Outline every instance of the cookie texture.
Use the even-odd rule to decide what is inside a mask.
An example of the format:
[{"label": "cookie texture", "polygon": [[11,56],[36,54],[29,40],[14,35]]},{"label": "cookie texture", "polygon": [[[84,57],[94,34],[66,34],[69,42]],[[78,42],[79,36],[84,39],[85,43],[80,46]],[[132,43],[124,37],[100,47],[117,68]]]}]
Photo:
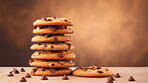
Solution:
[{"label": "cookie texture", "polygon": [[38,35],[34,36],[31,40],[33,42],[69,42],[73,39],[72,38],[71,36],[57,35],[53,35],[47,34],[45,35]]},{"label": "cookie texture", "polygon": [[73,59],[77,56],[75,54],[69,51],[37,51],[33,53],[31,57],[31,58],[36,59],[60,59],[58,60],[65,59]]},{"label": "cookie texture", "polygon": [[73,72],[73,75],[77,76],[86,77],[106,77],[114,75],[113,74],[113,72],[109,69],[97,66],[93,65],[94,66],[86,67],[80,67],[76,68]]},{"label": "cookie texture", "polygon": [[30,75],[43,76],[56,76],[67,75],[72,73],[72,70],[68,68],[55,68],[57,69],[53,68],[41,68],[35,67],[31,69],[30,68],[29,73]]},{"label": "cookie texture", "polygon": [[33,33],[38,34],[72,34],[73,32],[74,31],[70,28],[68,28],[64,26],[34,26]]},{"label": "cookie texture", "polygon": [[72,26],[74,24],[72,24],[70,19],[66,18],[62,18],[52,17],[47,17],[45,18],[39,19],[34,22],[33,25],[33,26],[46,25],[55,25],[58,26],[56,25],[68,26]]},{"label": "cookie texture", "polygon": [[34,59],[36,60],[31,59],[29,63],[31,65],[29,66],[42,67],[46,67],[57,68],[70,67],[74,66],[75,63],[73,61],[69,60],[49,60],[51,59],[47,60],[48,59],[43,60],[39,59],[40,60]]},{"label": "cookie texture", "polygon": [[32,50],[73,50],[75,47],[68,43],[36,43],[38,44],[33,44],[31,47]]}]

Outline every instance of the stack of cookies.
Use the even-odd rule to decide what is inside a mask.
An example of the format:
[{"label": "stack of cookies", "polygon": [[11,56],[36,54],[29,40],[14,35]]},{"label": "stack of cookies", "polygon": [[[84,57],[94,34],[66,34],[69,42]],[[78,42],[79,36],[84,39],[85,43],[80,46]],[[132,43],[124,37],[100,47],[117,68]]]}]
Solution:
[{"label": "stack of cookies", "polygon": [[72,70],[69,68],[67,67],[70,67],[74,66],[75,63],[69,59],[73,59],[75,58],[75,54],[69,51],[74,49],[74,45],[73,47],[70,43],[72,39],[72,37],[67,35],[68,34],[72,34],[73,32],[71,28],[68,27],[73,25],[70,20],[66,18],[49,17],[45,18],[44,18],[36,20],[33,24],[34,30],[33,28],[33,33],[36,34],[32,39],[31,41],[35,43],[31,46],[32,51],[33,50],[37,50],[31,56],[31,58],[29,62],[30,66],[35,66],[29,72],[29,74],[33,75],[37,75],[42,76],[42,75],[49,76],[54,76],[71,74]]}]

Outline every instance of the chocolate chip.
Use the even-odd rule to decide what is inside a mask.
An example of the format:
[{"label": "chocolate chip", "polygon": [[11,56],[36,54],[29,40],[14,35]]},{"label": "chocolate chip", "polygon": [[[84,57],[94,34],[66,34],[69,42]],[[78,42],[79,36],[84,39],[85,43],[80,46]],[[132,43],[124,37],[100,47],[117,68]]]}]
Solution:
[{"label": "chocolate chip", "polygon": [[56,65],[52,63],[51,66],[55,66]]},{"label": "chocolate chip", "polygon": [[48,20],[44,20],[47,21],[52,21],[52,19],[46,19]]},{"label": "chocolate chip", "polygon": [[116,78],[121,78],[121,77],[118,72],[117,74],[113,76]]},{"label": "chocolate chip", "polygon": [[12,71],[8,73],[10,74],[6,75],[9,77],[13,76]]},{"label": "chocolate chip", "polygon": [[98,70],[100,71],[96,71],[101,74],[104,72],[102,71]]},{"label": "chocolate chip", "polygon": [[49,79],[45,76],[44,76],[40,79],[43,80],[47,80]]},{"label": "chocolate chip", "polygon": [[51,70],[51,73],[54,74],[55,74],[56,70]]},{"label": "chocolate chip", "polygon": [[130,78],[129,77],[128,81],[135,81],[135,80],[131,75]]},{"label": "chocolate chip", "polygon": [[38,52],[37,55],[38,56],[42,53]]},{"label": "chocolate chip", "polygon": [[70,23],[70,20],[66,19],[63,21]]},{"label": "chocolate chip", "polygon": [[113,80],[111,81],[115,81],[115,80],[113,76],[108,77]]},{"label": "chocolate chip", "polygon": [[67,28],[67,26],[62,27],[65,28]]},{"label": "chocolate chip", "polygon": [[59,53],[58,56],[59,58],[63,58],[64,57],[64,53]]},{"label": "chocolate chip", "polygon": [[56,19],[56,17],[52,17],[55,19]]},{"label": "chocolate chip", "polygon": [[20,72],[25,72],[24,68],[21,68]]},{"label": "chocolate chip", "polygon": [[25,78],[31,78],[31,75],[28,74],[28,72],[25,76]]},{"label": "chocolate chip", "polygon": [[35,73],[37,70],[38,69],[32,69],[32,73]]},{"label": "chocolate chip", "polygon": [[107,83],[114,83],[112,79],[110,78],[108,78],[106,82]]},{"label": "chocolate chip", "polygon": [[56,37],[54,37],[54,42],[58,42],[58,38]]},{"label": "chocolate chip", "polygon": [[70,79],[66,76],[68,75],[64,75],[62,79],[63,80],[68,80]]},{"label": "chocolate chip", "polygon": [[34,26],[33,29],[36,29],[37,27],[38,26]]},{"label": "chocolate chip", "polygon": [[16,68],[13,73],[15,74],[19,74],[19,72]]},{"label": "chocolate chip", "polygon": [[71,45],[70,43],[66,43],[68,47],[68,51],[69,49],[70,51]]},{"label": "chocolate chip", "polygon": [[51,45],[51,49],[55,48],[53,47],[55,46]]},{"label": "chocolate chip", "polygon": [[18,81],[23,82],[27,82],[27,80],[23,77]]},{"label": "chocolate chip", "polygon": [[16,69],[14,67],[13,70],[10,72],[14,72]]},{"label": "chocolate chip", "polygon": [[98,66],[96,69],[100,69],[102,68]]},{"label": "chocolate chip", "polygon": [[43,45],[40,43],[38,43],[38,45]]},{"label": "chocolate chip", "polygon": [[9,72],[12,73],[12,71]]},{"label": "chocolate chip", "polygon": [[68,20],[66,19],[63,21],[68,22]]},{"label": "chocolate chip", "polygon": [[32,59],[30,59],[29,62],[29,64],[35,61]]},{"label": "chocolate chip", "polygon": [[45,49],[47,46],[48,45],[44,45]]},{"label": "chocolate chip", "polygon": [[106,68],[105,67],[106,71],[110,71]]}]

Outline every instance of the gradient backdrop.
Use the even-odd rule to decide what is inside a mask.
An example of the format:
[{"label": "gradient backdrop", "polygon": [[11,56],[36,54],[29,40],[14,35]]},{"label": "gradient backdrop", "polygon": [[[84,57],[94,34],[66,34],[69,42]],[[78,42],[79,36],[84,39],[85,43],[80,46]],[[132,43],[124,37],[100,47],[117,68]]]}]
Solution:
[{"label": "gradient backdrop", "polygon": [[0,66],[29,66],[28,61],[30,57],[33,52],[29,49],[32,44],[30,41],[34,34],[32,34],[32,24],[36,19],[49,16],[67,17],[73,20],[74,26],[74,31],[73,38],[74,36],[73,45],[77,48],[73,51],[77,55],[77,59],[73,60],[76,64],[75,66],[87,66],[95,64],[102,66],[148,66],[148,0],[1,0],[0,3],[0,44]]}]

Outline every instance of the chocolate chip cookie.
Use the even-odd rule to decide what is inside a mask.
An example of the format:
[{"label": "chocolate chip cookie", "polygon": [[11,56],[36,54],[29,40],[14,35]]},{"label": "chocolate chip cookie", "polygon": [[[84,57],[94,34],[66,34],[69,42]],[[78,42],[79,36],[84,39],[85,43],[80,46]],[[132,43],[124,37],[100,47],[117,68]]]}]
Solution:
[{"label": "chocolate chip cookie", "polygon": [[48,17],[40,19],[39,19],[34,22],[33,25],[34,26],[47,25],[54,25],[59,26],[57,25],[64,26],[72,26],[73,25],[70,19],[66,18],[62,18],[52,17]]},{"label": "chocolate chip cookie", "polygon": [[73,61],[69,60],[58,60],[44,59],[34,59],[36,60],[30,59],[30,63],[29,61],[30,66],[40,67],[44,67],[57,68],[70,67],[74,66],[75,63]]},{"label": "chocolate chip cookie", "polygon": [[31,58],[36,59],[60,59],[58,60],[65,59],[73,59],[77,56],[75,54],[69,51],[37,51],[33,53],[31,57]]},{"label": "chocolate chip cookie", "polygon": [[55,69],[51,68],[43,68],[35,67],[29,70],[29,72],[30,75],[45,76],[55,76],[66,75],[71,74],[72,70],[68,68],[55,68],[57,69],[53,68]]},{"label": "chocolate chip cookie", "polygon": [[33,31],[33,33],[38,34],[72,34],[73,32],[74,31],[70,28],[68,28],[64,26],[65,27],[59,26],[34,26]]},{"label": "chocolate chip cookie", "polygon": [[77,76],[88,77],[106,77],[114,75],[113,74],[113,72],[109,69],[97,66],[93,65],[94,66],[86,67],[80,67],[76,68],[73,72],[73,75]]}]

